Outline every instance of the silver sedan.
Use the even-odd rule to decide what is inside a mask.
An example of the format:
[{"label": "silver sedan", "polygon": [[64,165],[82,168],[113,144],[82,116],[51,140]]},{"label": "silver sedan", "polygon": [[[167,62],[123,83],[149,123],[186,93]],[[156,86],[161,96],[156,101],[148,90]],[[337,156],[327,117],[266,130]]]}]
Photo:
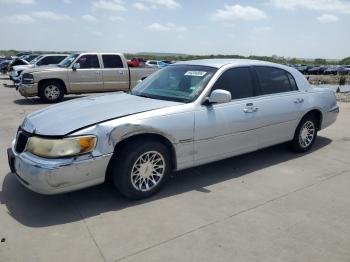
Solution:
[{"label": "silver sedan", "polygon": [[88,97],[55,105],[28,115],[22,123],[8,152],[10,168],[22,184],[34,191],[44,194],[53,194],[71,191],[103,183],[108,175],[122,195],[129,198],[138,199],[150,196],[159,190],[172,172],[196,166],[253,151],[276,144],[287,142],[295,152],[304,152],[310,149],[315,141],[318,131],[335,122],[339,111],[333,91],[323,88],[312,88],[303,75],[293,68],[271,63],[248,60],[218,60],[214,59],[184,62],[171,65],[155,73],[126,93],[121,92],[93,97]]}]

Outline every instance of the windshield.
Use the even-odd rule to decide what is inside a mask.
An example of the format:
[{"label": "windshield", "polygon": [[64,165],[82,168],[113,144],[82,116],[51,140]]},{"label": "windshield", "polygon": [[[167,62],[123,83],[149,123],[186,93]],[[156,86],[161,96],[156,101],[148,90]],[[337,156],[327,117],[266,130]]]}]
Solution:
[{"label": "windshield", "polygon": [[39,56],[30,61],[30,64],[36,64],[36,62],[40,60],[43,56],[41,56],[43,55]]},{"label": "windshield", "polygon": [[171,65],[153,74],[137,85],[130,93],[134,95],[157,99],[188,103],[194,101],[201,93],[211,78],[218,69],[205,66],[181,65]]},{"label": "windshield", "polygon": [[80,54],[72,54],[70,55],[60,62],[57,66],[61,67],[68,68],[72,63],[79,55]]}]

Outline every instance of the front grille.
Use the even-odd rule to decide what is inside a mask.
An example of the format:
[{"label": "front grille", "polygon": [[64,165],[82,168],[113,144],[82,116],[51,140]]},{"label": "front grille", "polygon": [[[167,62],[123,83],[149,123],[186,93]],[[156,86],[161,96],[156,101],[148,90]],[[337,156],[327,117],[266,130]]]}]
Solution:
[{"label": "front grille", "polygon": [[18,131],[16,140],[15,149],[17,153],[22,153],[25,149],[28,139],[28,138],[32,135],[24,131],[19,130],[21,131]]}]

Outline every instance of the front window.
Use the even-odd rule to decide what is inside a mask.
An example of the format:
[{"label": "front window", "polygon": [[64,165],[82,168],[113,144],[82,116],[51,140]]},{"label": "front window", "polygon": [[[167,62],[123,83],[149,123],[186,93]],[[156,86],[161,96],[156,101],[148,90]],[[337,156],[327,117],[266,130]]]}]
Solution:
[{"label": "front window", "polygon": [[194,101],[201,93],[209,81],[218,69],[206,66],[178,65],[174,65],[165,68],[153,74],[137,85],[131,92],[134,95],[157,99],[181,102],[186,102],[186,103]]},{"label": "front window", "polygon": [[79,55],[80,54],[72,54],[70,55],[63,60],[58,64],[59,67],[68,68]]},{"label": "front window", "polygon": [[100,68],[99,61],[97,55],[82,55],[77,61],[80,65],[80,69],[87,69]]}]

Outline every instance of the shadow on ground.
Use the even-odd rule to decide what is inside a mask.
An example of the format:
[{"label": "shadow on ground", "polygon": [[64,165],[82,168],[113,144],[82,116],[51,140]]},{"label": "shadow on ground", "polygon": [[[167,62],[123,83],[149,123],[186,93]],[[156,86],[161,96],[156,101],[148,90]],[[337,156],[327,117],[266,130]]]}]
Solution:
[{"label": "shadow on ground", "polygon": [[[50,105],[53,103],[46,103],[40,100],[40,99],[36,97],[34,98],[26,98],[14,100],[14,103],[20,105]],[[65,96],[62,102],[67,101],[74,99],[85,97],[85,95],[71,95],[69,96]]]},{"label": "shadow on ground", "polygon": [[[141,205],[145,203],[195,190],[205,193],[211,193],[205,187],[225,181],[239,178],[250,173],[300,157],[306,154],[296,154],[287,150],[285,145],[279,145],[255,152],[190,169],[176,173],[168,182],[164,189],[153,197],[140,201],[130,201],[121,197],[111,184],[107,183],[90,188],[71,193],[59,195],[49,196],[37,194],[27,189],[19,183],[14,175],[10,173],[5,177],[0,194],[0,203],[6,206],[9,214],[21,224],[31,227],[44,227],[54,225],[67,223],[98,215],[102,213],[121,210],[133,206]],[[326,146],[331,143],[330,139],[322,137],[318,137],[310,154]]]}]

